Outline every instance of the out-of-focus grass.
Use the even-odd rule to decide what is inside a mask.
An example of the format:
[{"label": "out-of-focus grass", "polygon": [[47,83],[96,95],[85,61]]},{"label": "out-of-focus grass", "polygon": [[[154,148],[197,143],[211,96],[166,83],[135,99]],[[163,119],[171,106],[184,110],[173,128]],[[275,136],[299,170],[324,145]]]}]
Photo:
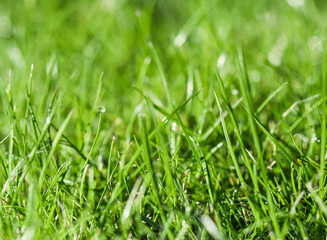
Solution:
[{"label": "out-of-focus grass", "polygon": [[268,1],[118,1],[114,0],[70,1],[5,0],[0,3],[0,76],[1,80],[0,137],[0,234],[2,239],[139,238],[184,239],[209,238],[250,238],[295,239],[321,238],[326,235],[326,212],[325,167],[326,121],[326,65],[324,46],[326,14],[324,1],[302,0]]}]

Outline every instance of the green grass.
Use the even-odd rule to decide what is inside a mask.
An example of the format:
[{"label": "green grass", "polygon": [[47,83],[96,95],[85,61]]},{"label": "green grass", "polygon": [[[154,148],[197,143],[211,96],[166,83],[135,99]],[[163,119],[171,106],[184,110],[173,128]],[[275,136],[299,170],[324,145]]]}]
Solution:
[{"label": "green grass", "polygon": [[86,0],[72,1],[3,0],[0,5],[0,85],[0,239],[323,239],[327,236],[326,139],[327,96],[326,61],[326,2],[317,0],[249,1],[149,1]]}]

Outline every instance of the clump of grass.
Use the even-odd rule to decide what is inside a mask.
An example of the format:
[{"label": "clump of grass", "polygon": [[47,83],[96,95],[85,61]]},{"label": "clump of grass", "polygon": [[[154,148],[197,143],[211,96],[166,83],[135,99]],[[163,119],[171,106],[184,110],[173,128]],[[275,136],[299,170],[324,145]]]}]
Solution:
[{"label": "clump of grass", "polygon": [[239,239],[321,239],[327,233],[326,182],[326,53],[324,46],[325,10],[319,1],[289,1],[274,3],[250,1],[242,2],[189,1],[187,5],[177,1],[144,1],[140,2],[98,1],[90,2],[82,0],[77,3],[62,1],[5,1],[0,7],[0,77],[1,81],[0,140],[0,239],[7,239]]}]

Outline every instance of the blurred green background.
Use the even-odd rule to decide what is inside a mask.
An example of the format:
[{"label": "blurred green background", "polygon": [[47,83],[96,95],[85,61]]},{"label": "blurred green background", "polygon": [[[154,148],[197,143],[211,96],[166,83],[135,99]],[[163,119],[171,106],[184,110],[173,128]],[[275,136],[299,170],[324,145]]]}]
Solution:
[{"label": "blurred green background", "polygon": [[26,86],[31,63],[35,67],[33,89],[36,104],[42,101],[48,93],[48,82],[55,88],[58,84],[62,90],[67,88],[64,106],[69,106],[77,101],[81,107],[81,114],[87,114],[84,106],[92,106],[100,73],[104,72],[103,98],[102,103],[111,114],[107,116],[114,121],[118,116],[125,124],[131,112],[143,97],[132,87],[135,86],[150,93],[165,106],[169,106],[162,91],[162,82],[156,65],[149,52],[148,43],[152,42],[158,53],[168,80],[168,87],[175,101],[180,102],[187,94],[187,83],[197,70],[202,82],[193,88],[202,88],[205,95],[214,81],[214,69],[218,65],[222,75],[230,89],[238,88],[232,83],[237,76],[237,47],[243,48],[246,58],[255,101],[259,103],[271,91],[287,81],[289,90],[286,94],[294,101],[315,92],[319,87],[321,55],[326,22],[325,1],[300,0],[264,1],[129,1],[120,0],[68,1],[64,0],[50,1],[27,0],[23,1],[2,0],[0,4],[0,77],[4,87],[11,81],[18,104],[25,97],[21,88]]}]

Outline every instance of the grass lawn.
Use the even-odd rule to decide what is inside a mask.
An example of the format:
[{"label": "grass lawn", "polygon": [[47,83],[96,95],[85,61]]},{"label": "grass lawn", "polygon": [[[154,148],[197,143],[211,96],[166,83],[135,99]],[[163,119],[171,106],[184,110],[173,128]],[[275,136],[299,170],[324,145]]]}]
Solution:
[{"label": "grass lawn", "polygon": [[188,1],[66,0],[1,0],[0,13],[0,239],[312,239],[325,239],[327,234],[327,189],[326,134],[327,62],[326,47],[327,2],[322,0],[283,0],[279,1],[257,0],[192,0]]}]

